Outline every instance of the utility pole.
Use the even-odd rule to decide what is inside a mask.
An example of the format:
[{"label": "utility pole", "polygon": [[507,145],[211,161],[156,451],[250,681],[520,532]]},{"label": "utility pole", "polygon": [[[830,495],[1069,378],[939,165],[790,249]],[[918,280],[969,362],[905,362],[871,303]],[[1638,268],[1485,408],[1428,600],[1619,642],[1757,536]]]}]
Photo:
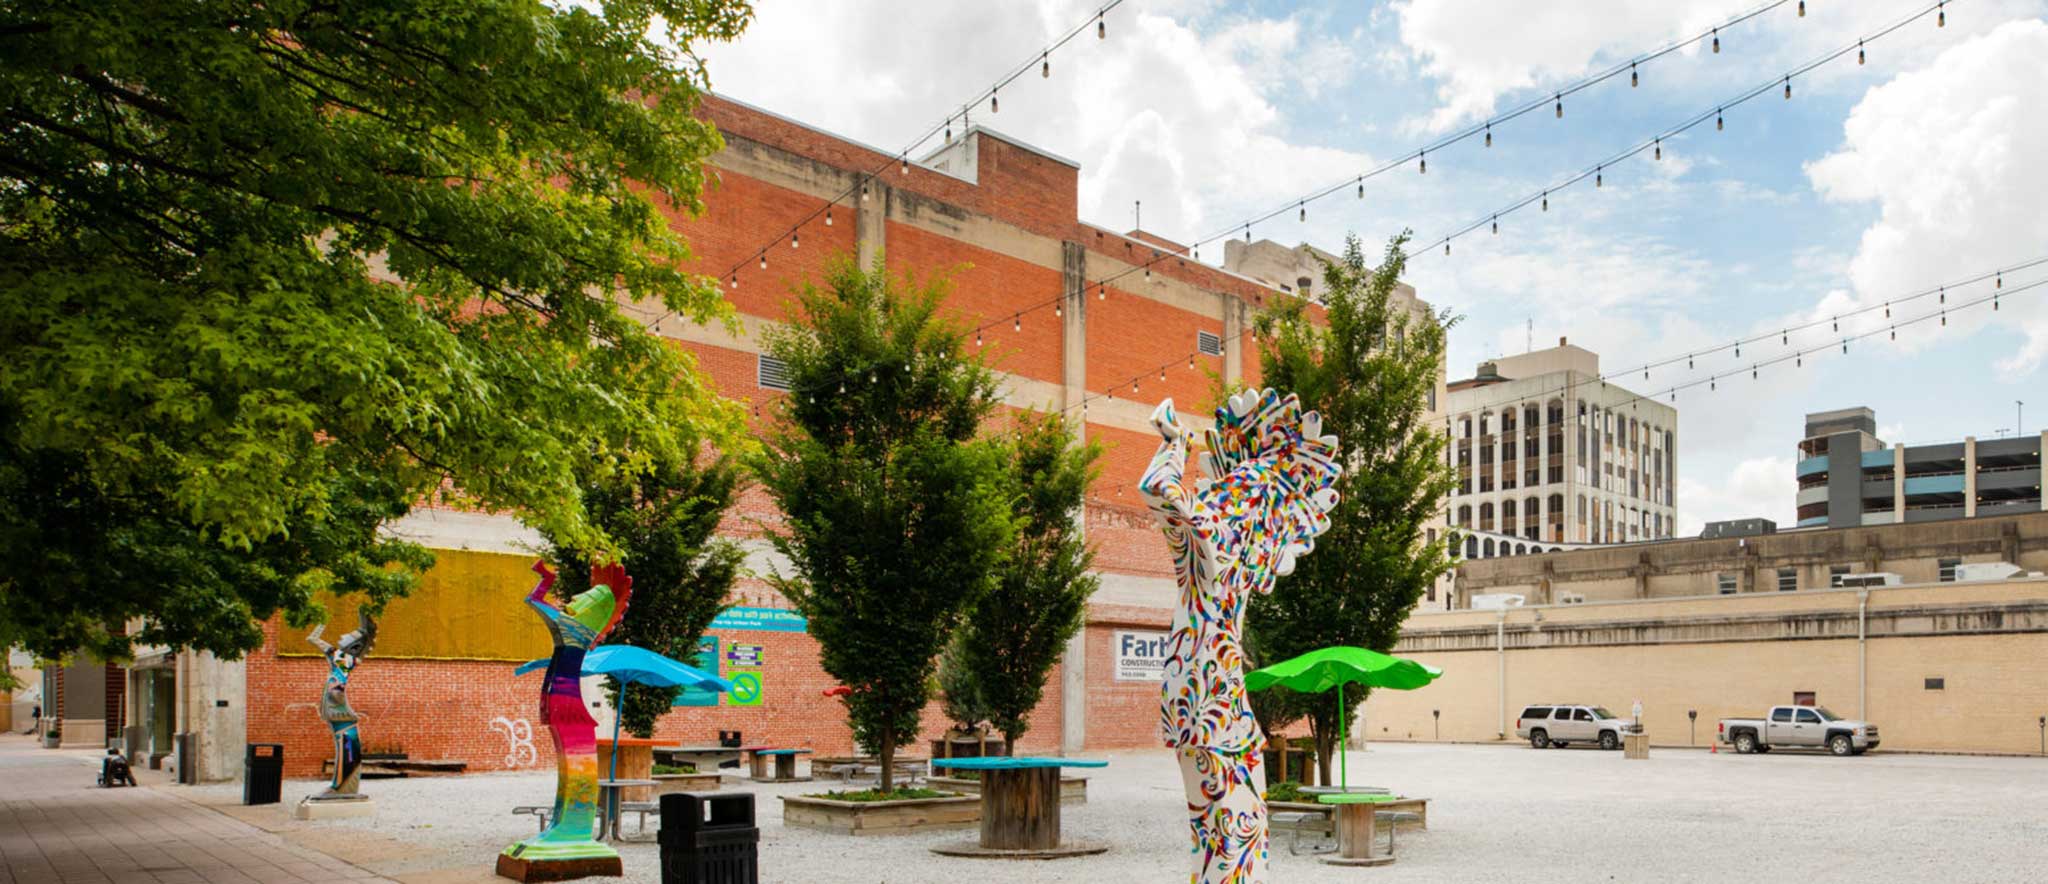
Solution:
[{"label": "utility pole", "polygon": [[1141,213],[1141,201],[1134,200],[1134,215],[1133,230],[1142,230]]},{"label": "utility pole", "polygon": [[2023,412],[2024,401],[2015,399],[2016,408],[2015,437],[2024,435]]}]

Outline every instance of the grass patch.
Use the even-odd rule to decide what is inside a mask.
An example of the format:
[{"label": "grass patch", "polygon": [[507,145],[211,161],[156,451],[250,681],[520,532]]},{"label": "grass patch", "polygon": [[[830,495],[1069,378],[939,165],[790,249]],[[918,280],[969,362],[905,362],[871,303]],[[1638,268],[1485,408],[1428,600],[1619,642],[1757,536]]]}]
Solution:
[{"label": "grass patch", "polygon": [[1269,784],[1265,794],[1266,801],[1297,802],[1307,799],[1301,791],[1302,785],[1288,780]]},{"label": "grass patch", "polygon": [[668,764],[654,764],[651,773],[657,775],[669,775],[692,774],[697,772],[695,766],[691,764],[672,765]]},{"label": "grass patch", "polygon": [[953,793],[924,788],[900,788],[884,792],[879,789],[870,789],[854,791],[833,791],[807,796],[832,800],[854,802],[874,802],[955,797]]}]

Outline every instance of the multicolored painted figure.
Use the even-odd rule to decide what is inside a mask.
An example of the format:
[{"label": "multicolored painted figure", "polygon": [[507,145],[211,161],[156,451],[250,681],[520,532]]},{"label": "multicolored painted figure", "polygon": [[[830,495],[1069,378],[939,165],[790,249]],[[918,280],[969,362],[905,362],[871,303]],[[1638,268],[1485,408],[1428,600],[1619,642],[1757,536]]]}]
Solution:
[{"label": "multicolored painted figure", "polygon": [[1312,550],[1338,497],[1332,486],[1341,471],[1336,438],[1322,435],[1320,415],[1301,412],[1299,398],[1270,390],[1241,392],[1216,411],[1215,428],[1204,435],[1209,476],[1189,486],[1183,478],[1188,443],[1169,398],[1158,406],[1151,420],[1164,440],[1140,482],[1140,490],[1166,533],[1174,559],[1181,600],[1169,635],[1162,695],[1162,737],[1179,755],[1192,831],[1195,868],[1189,880],[1198,884],[1247,884],[1264,881],[1268,844],[1262,753],[1265,741],[1246,699],[1241,629],[1249,595],[1271,590],[1278,577],[1292,572],[1296,559]]},{"label": "multicolored painted figure", "polygon": [[358,611],[359,629],[343,636],[336,645],[330,645],[322,639],[325,624],[317,625],[307,636],[307,641],[321,651],[329,665],[329,673],[318,709],[332,730],[335,750],[333,778],[328,788],[321,793],[308,797],[309,801],[338,801],[361,800],[359,790],[362,753],[358,727],[359,717],[349,704],[346,689],[352,671],[370,651],[376,636],[376,623],[368,613]]},{"label": "multicolored painted figure", "polygon": [[599,791],[595,722],[582,695],[581,680],[585,653],[616,625],[625,612],[631,592],[631,580],[620,565],[594,567],[591,572],[591,588],[575,596],[564,609],[546,598],[556,576],[543,562],[536,562],[533,569],[542,576],[526,600],[544,620],[556,644],[546,672],[541,698],[540,717],[551,733],[558,764],[558,783],[549,826],[539,834],[509,846],[503,855],[528,861],[573,860],[619,856],[614,849],[594,840],[594,820]]}]

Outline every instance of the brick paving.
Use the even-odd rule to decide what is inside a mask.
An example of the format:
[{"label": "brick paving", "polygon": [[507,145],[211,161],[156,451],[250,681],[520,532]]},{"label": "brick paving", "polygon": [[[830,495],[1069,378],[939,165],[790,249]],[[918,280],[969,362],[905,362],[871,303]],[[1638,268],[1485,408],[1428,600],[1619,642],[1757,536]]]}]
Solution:
[{"label": "brick paving", "polygon": [[41,749],[21,736],[0,737],[0,884],[309,884],[313,882],[382,881],[374,873],[318,852],[289,844],[278,836],[176,796],[168,787],[96,788],[97,762],[92,752]]}]

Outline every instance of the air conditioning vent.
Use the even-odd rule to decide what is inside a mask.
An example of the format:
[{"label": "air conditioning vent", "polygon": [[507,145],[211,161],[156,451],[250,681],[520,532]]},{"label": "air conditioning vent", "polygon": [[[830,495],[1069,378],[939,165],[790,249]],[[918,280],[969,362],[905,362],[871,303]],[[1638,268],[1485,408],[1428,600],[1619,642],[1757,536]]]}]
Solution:
[{"label": "air conditioning vent", "polygon": [[758,356],[757,369],[757,385],[763,388],[787,391],[791,389],[788,365],[782,360],[762,354]]},{"label": "air conditioning vent", "polygon": [[1205,331],[1197,331],[1197,348],[1199,353],[1210,356],[1223,356],[1222,340],[1218,335]]}]

